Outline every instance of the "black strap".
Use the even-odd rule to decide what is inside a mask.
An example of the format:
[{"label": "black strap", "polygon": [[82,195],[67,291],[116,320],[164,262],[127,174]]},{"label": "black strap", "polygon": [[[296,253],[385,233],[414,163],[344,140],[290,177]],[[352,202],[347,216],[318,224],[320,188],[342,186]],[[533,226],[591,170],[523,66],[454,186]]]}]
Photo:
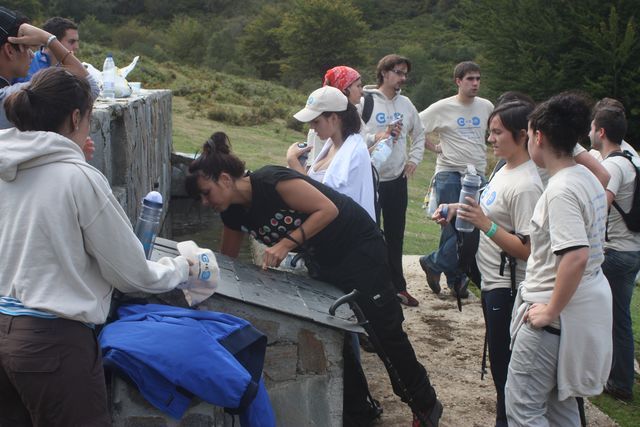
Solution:
[{"label": "black strap", "polygon": [[373,110],[374,104],[373,95],[370,93],[366,93],[364,97],[364,100],[362,114],[362,120],[366,125],[369,121],[371,117]]},{"label": "black strap", "polygon": [[4,78],[0,77],[0,89],[4,88],[5,87],[10,86],[10,83],[6,80]]}]

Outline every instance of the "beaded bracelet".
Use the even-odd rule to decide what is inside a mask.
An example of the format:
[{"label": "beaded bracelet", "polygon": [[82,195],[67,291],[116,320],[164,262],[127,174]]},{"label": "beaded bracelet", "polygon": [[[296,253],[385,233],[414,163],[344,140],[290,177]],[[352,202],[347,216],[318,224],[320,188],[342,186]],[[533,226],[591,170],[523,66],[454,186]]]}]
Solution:
[{"label": "beaded bracelet", "polygon": [[498,227],[496,223],[492,221],[491,226],[485,233],[486,236],[490,238],[492,238],[496,233],[498,229]]},{"label": "beaded bracelet", "polygon": [[64,65],[64,62],[66,59],[72,52],[71,50],[67,50],[67,51],[63,57],[59,62],[59,63]]}]

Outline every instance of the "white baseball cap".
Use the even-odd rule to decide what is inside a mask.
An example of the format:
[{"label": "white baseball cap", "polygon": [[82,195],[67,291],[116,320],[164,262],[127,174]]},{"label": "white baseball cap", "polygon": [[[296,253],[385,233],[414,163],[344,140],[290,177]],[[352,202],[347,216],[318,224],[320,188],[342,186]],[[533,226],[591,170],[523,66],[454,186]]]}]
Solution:
[{"label": "white baseball cap", "polygon": [[324,112],[340,112],[346,110],[349,102],[347,97],[337,88],[329,86],[324,86],[311,93],[308,99],[305,107],[301,110],[294,114],[294,118],[305,123],[315,119]]}]

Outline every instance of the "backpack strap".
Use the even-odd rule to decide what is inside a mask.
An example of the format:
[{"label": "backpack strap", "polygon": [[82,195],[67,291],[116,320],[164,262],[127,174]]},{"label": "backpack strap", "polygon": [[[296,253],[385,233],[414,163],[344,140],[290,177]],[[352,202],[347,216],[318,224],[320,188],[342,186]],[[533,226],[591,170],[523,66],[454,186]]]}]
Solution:
[{"label": "backpack strap", "polygon": [[[635,198],[640,194],[640,170],[635,164],[633,160],[633,156],[627,149],[622,151],[616,151],[609,154],[606,158],[612,157],[616,157],[621,156],[626,158],[631,164],[635,170],[636,174],[635,178],[634,197],[632,201],[632,209],[635,202]],[[612,203],[612,205],[619,213],[627,227],[627,228],[631,228],[628,225],[631,220],[630,216],[631,212],[625,213],[615,200]],[[607,223],[605,233],[605,241],[609,241],[608,234],[608,216],[607,219]]]},{"label": "backpack strap", "polygon": [[374,103],[373,95],[370,93],[366,93],[364,96],[364,100],[362,114],[362,120],[366,125],[369,121],[371,117],[373,111]]}]

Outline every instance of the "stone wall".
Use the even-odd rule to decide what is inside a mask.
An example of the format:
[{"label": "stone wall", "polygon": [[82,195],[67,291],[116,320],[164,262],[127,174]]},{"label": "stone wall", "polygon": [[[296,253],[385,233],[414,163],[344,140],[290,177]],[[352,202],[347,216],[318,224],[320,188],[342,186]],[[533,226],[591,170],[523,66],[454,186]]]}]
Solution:
[{"label": "stone wall", "polygon": [[138,215],[142,198],[150,191],[155,189],[161,193],[167,205],[169,200],[171,179],[172,123],[172,96],[170,90],[143,90],[139,96],[120,99],[109,102],[99,100],[95,103],[91,123],[91,136],[96,146],[94,157],[90,163],[104,173],[111,185],[114,193],[125,210],[130,220],[134,223]]}]

